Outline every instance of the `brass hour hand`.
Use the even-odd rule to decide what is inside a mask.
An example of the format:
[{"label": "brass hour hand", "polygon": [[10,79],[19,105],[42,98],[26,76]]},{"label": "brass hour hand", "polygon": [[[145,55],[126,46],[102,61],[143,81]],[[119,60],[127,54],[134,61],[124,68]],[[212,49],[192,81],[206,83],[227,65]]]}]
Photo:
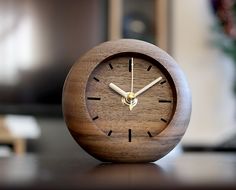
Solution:
[{"label": "brass hour hand", "polygon": [[122,96],[122,97],[127,98],[128,93],[124,91],[116,85],[112,83],[110,83],[109,86],[110,88]]}]

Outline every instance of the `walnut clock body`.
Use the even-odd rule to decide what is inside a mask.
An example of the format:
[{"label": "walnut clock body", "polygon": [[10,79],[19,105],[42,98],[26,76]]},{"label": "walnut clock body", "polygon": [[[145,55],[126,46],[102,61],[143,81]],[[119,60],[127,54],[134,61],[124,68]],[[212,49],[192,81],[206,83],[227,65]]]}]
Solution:
[{"label": "walnut clock body", "polygon": [[90,154],[101,161],[120,162],[150,162],[161,158],[174,148],[181,139],[185,132],[189,122],[191,113],[191,98],[188,86],[184,75],[175,61],[165,52],[159,48],[151,44],[139,40],[123,39],[121,40],[106,42],[90,50],[75,63],[68,75],[64,85],[63,96],[63,112],[66,123],[71,134],[80,146]]}]

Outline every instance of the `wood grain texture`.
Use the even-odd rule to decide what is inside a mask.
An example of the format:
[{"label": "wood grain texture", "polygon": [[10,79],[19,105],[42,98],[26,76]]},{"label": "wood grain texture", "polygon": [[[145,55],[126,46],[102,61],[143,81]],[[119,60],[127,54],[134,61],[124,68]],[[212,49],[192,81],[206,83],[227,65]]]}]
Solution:
[{"label": "wood grain texture", "polygon": [[[98,159],[103,161],[122,162],[147,162],[154,161],[161,158],[174,148],[181,139],[185,132],[189,122],[191,113],[191,95],[185,77],[183,73],[175,61],[165,52],[159,48],[151,44],[138,40],[124,39],[122,40],[112,41],[104,43],[92,49],[79,59],[72,68],[68,75],[64,85],[63,94],[63,110],[65,121],[71,134],[81,147],[82,147],[89,153]],[[152,137],[142,135],[142,130],[129,142],[127,138],[128,132],[124,135],[123,131],[115,137],[115,133],[109,136],[104,133],[109,133],[110,128],[108,127],[101,130],[102,123],[98,123],[92,120],[91,114],[96,112],[96,106],[92,108],[87,101],[86,96],[95,94],[88,94],[91,92],[96,92],[95,88],[90,88],[92,74],[100,65],[108,60],[113,56],[119,54],[125,54],[125,56],[136,53],[144,55],[161,64],[160,73],[168,72],[164,76],[170,76],[173,84],[171,93],[175,92],[177,96],[169,95],[176,102],[174,106],[174,112],[168,124],[163,127]],[[137,123],[143,122],[143,125],[146,125],[145,116],[140,116]],[[151,109],[143,104],[142,109],[143,114],[146,113]],[[109,125],[113,125],[113,130],[116,130],[116,121],[111,119]],[[161,123],[154,120],[153,129],[155,128],[155,124]],[[149,99],[147,94],[141,98]],[[134,124],[127,122],[127,124],[132,126]],[[107,92],[100,91],[102,94]],[[139,88],[139,85],[134,88]],[[121,121],[122,116],[119,116]],[[111,108],[111,114],[113,113]],[[129,129],[129,127],[124,129]],[[114,108],[121,109],[116,107]]]},{"label": "wood grain texture", "polygon": [[[86,97],[100,97],[99,101],[91,100],[87,100],[87,107],[90,114],[91,118],[99,118],[94,120],[95,124],[107,135],[111,129],[113,133],[109,136],[113,138],[123,138],[128,140],[128,130],[131,129],[131,138],[135,140],[137,136],[149,137],[148,130],[153,137],[163,130],[171,119],[174,111],[175,111],[176,94],[174,86],[170,76],[162,72],[163,69],[159,63],[141,54],[123,53],[125,54],[117,54],[104,61],[103,63],[99,64],[91,74],[87,83],[86,93]],[[109,83],[114,83],[127,92],[131,92],[131,74],[129,64],[130,57],[132,57],[134,61],[134,80],[133,89],[134,93],[138,91],[157,78],[161,76],[163,81],[168,81],[163,84],[157,84],[140,95],[136,98],[138,102],[131,112],[128,106],[122,103],[122,99],[120,95],[115,92],[109,87]],[[164,100],[167,99],[171,101],[171,103],[159,103],[160,99]],[[147,69],[151,64],[152,68],[148,72]],[[109,69],[109,64],[112,64],[113,69]],[[93,78],[99,78],[99,82]]]}]

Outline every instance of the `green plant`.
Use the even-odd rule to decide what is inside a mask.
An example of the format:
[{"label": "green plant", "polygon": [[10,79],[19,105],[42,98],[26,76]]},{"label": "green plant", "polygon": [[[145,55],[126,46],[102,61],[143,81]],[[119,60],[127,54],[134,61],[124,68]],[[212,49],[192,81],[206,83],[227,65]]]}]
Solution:
[{"label": "green plant", "polygon": [[[218,39],[217,42],[218,47],[228,56],[231,57],[235,66],[235,72],[236,70],[236,0],[211,0],[211,4],[213,8],[217,21],[217,27],[216,27],[219,34],[220,34]],[[236,96],[236,73],[235,75],[234,86],[234,91]]]}]

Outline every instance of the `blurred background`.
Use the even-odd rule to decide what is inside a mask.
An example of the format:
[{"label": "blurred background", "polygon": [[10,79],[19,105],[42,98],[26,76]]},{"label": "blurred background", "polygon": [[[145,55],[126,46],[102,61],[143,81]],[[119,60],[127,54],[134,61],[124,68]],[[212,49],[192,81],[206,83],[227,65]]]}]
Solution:
[{"label": "blurred background", "polygon": [[0,140],[0,157],[30,153],[46,155],[77,154],[78,147],[67,131],[62,117],[61,102],[63,83],[71,67],[80,56],[94,46],[104,41],[122,38],[131,38],[140,39],[155,44],[163,49],[175,58],[186,74],[192,94],[192,101],[193,105],[191,121],[187,131],[181,143],[181,147],[185,150],[225,150],[236,151],[236,93],[234,89],[236,82],[236,1],[232,0],[94,0],[41,0],[0,0]]}]

